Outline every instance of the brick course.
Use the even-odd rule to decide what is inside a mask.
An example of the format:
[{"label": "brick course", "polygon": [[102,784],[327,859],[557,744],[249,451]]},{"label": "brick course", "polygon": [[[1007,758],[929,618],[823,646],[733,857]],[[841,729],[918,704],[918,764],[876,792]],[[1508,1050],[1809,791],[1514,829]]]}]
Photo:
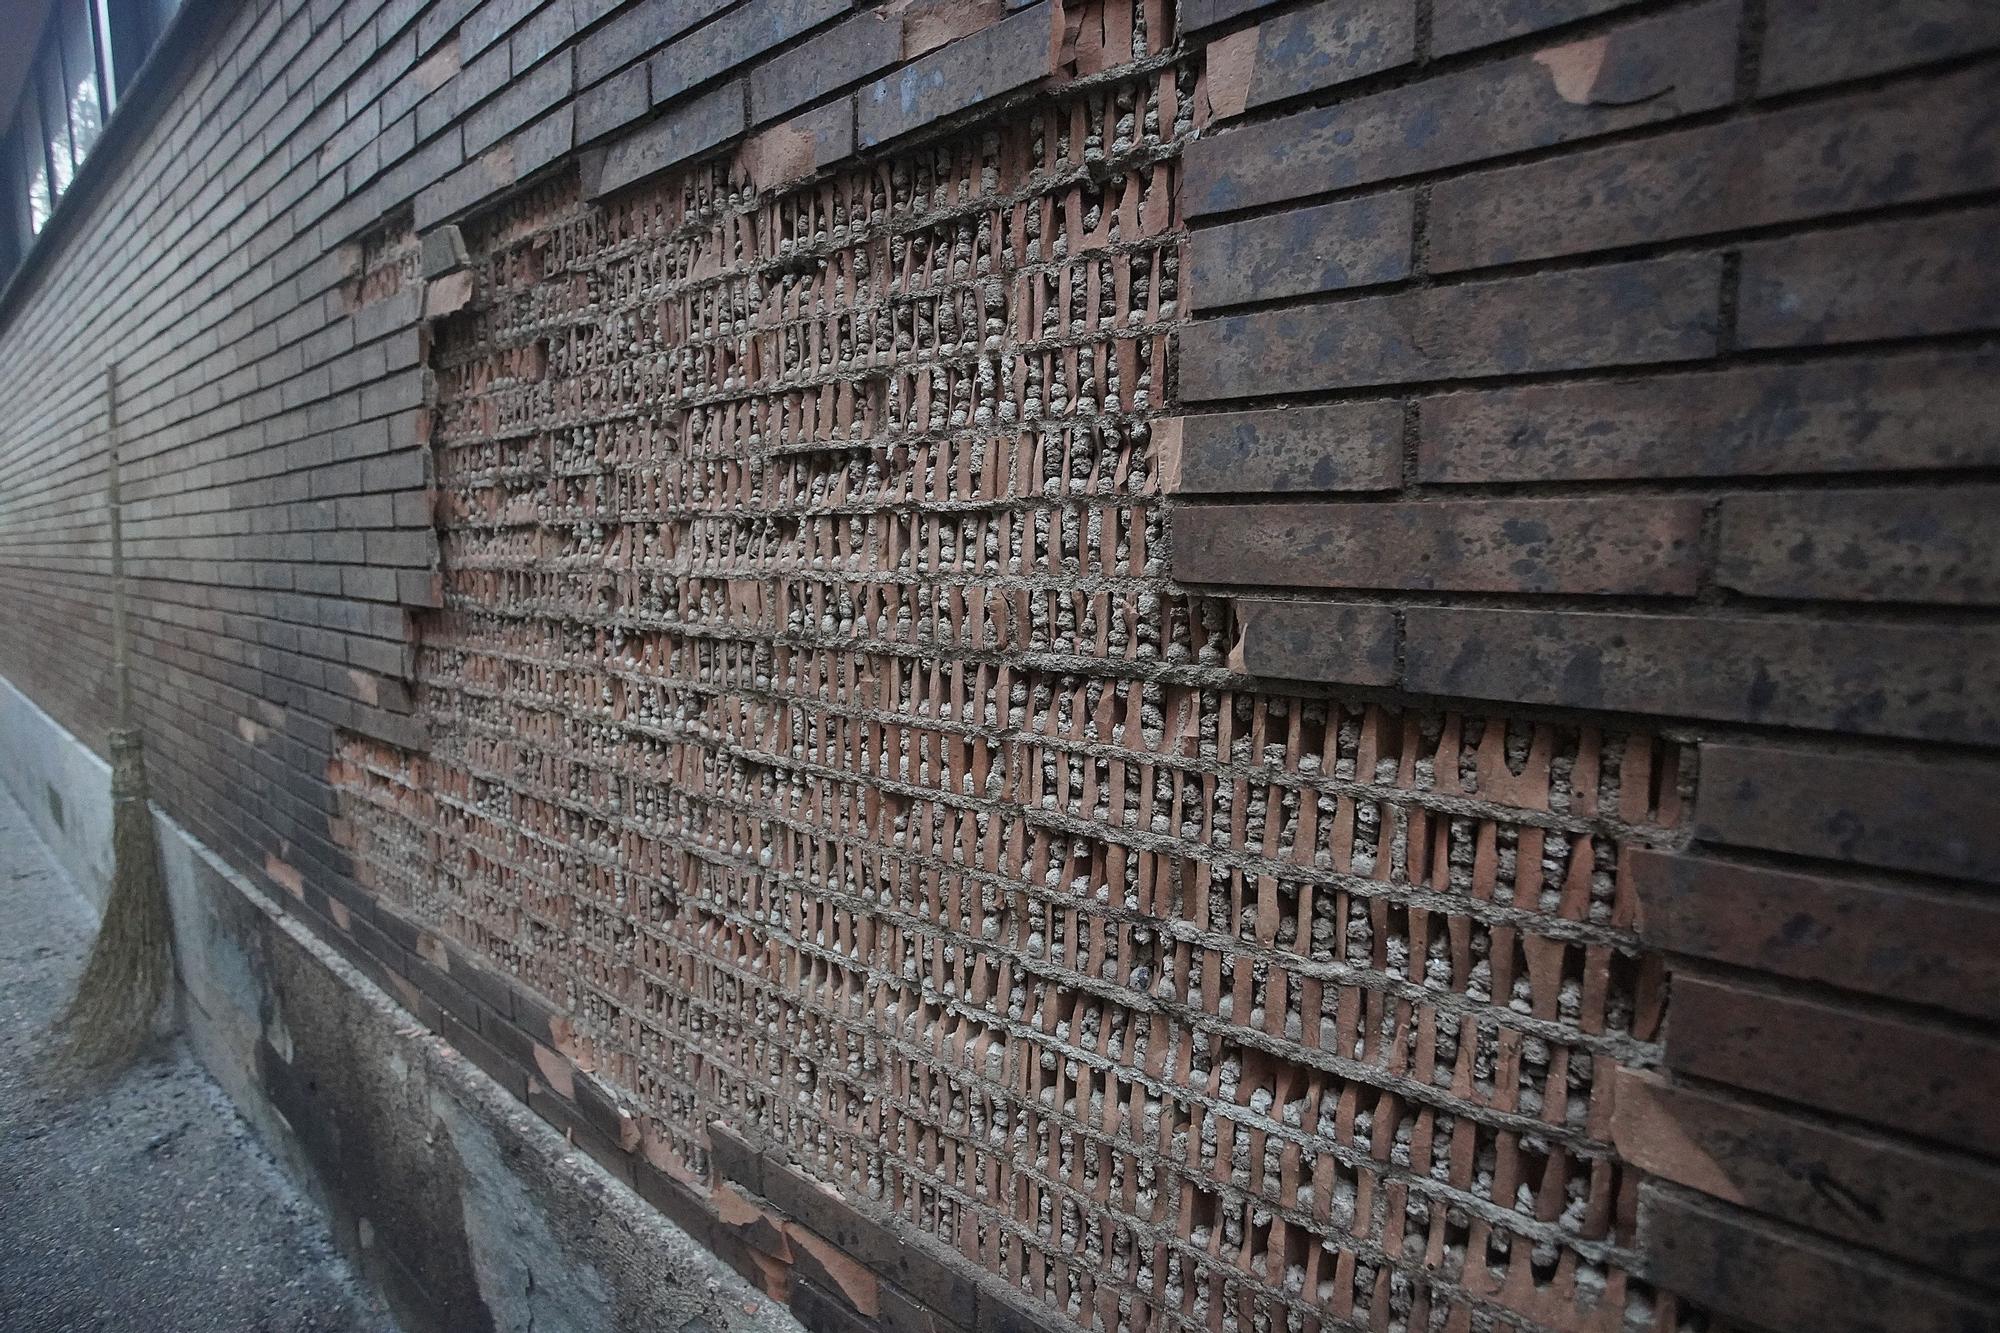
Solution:
[{"label": "brick course", "polygon": [[1984,518],[2000,458],[1993,279],[2000,29],[1968,0],[1507,0],[849,5],[828,0],[190,4],[175,64],[96,188],[75,195],[0,308],[0,670],[93,744],[108,721],[102,364],[116,361],[142,710],[162,804],[502,1084],[814,1328],[1015,1329],[1977,1327],[1994,1300],[1992,1084],[1996,573]]}]

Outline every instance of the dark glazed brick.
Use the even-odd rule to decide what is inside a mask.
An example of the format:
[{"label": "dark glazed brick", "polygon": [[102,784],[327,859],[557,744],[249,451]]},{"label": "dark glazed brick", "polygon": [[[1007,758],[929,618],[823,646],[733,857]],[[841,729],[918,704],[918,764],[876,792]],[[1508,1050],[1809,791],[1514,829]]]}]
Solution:
[{"label": "dark glazed brick", "polygon": [[454,34],[455,29],[475,7],[475,0],[434,0],[424,8],[416,30],[418,49],[425,52]]},{"label": "dark glazed brick", "polygon": [[1499,500],[1180,507],[1174,517],[1173,576],[1182,581],[1313,587],[1600,594],[1690,595],[1696,587],[1699,501],[1588,499],[1584,500]]},{"label": "dark glazed brick", "polygon": [[517,1024],[503,1016],[503,1012],[485,1008],[480,1015],[481,1032],[492,1044],[525,1070],[535,1068],[534,1048],[537,1042]]},{"label": "dark glazed brick", "polygon": [[1244,15],[1256,12],[1279,4],[1282,0],[1186,0],[1179,8],[1179,28],[1184,33],[1192,33]]},{"label": "dark glazed brick", "polygon": [[848,0],[749,0],[745,5],[686,35],[655,56],[650,63],[651,92],[655,102],[665,102],[735,68],[849,9]]},{"label": "dark glazed brick", "polygon": [[745,130],[744,86],[737,80],[699,98],[669,110],[660,119],[619,138],[602,150],[603,158],[593,180],[586,172],[586,195],[596,198],[653,175],[721,144]]},{"label": "dark glazed brick", "polygon": [[509,39],[512,68],[518,73],[564,48],[572,39],[579,25],[597,17],[581,0],[551,0],[513,32]]},{"label": "dark glazed brick", "polygon": [[1767,0],[1759,92],[1767,96],[1842,80],[1869,76],[2000,46],[2000,8],[1986,0],[1899,0],[1891,5],[1872,0]]},{"label": "dark glazed brick", "polygon": [[1926,353],[1853,357],[1806,365],[1748,367],[1609,382],[1538,385],[1446,394],[1421,403],[1418,472],[1422,481],[1458,483],[1753,475],[2000,466],[2000,356],[1988,352]]},{"label": "dark glazed brick", "polygon": [[2000,1120],[1991,1111],[2000,1094],[2000,1043],[1954,1029],[1683,974],[1674,979],[1665,1053],[1666,1065],[1677,1071],[1765,1094],[1987,1155],[2000,1154]]},{"label": "dark glazed brick", "polygon": [[1410,275],[1414,194],[1398,193],[1249,218],[1192,233],[1188,240],[1190,304],[1197,310],[1397,281]]},{"label": "dark glazed brick", "polygon": [[513,1021],[526,1033],[536,1041],[552,1047],[558,1044],[555,1028],[562,1019],[562,1010],[537,993],[517,983],[513,991]]},{"label": "dark glazed brick", "polygon": [[441,1008],[464,1023],[471,1025],[478,1023],[478,1003],[474,996],[456,981],[421,957],[419,952],[413,951],[404,960],[403,971],[425,994],[438,1003]]},{"label": "dark glazed brick", "polygon": [[642,1157],[634,1157],[633,1170],[637,1192],[670,1221],[712,1250],[718,1249],[718,1234],[721,1230],[710,1203],[693,1188],[656,1167]]},{"label": "dark glazed brick", "polygon": [[809,1281],[797,1280],[794,1284],[790,1304],[791,1311],[802,1327],[810,1333],[878,1333],[876,1324],[860,1315],[826,1290]]},{"label": "dark glazed brick", "polygon": [[633,1126],[631,1121],[621,1113],[618,1101],[612,1090],[592,1075],[580,1073],[573,1077],[574,1103],[578,1114],[606,1142],[623,1146]]},{"label": "dark glazed brick", "polygon": [[714,1175],[722,1180],[732,1181],[745,1186],[753,1193],[761,1195],[764,1189],[762,1155],[747,1140],[719,1120],[708,1126],[709,1150]]},{"label": "dark glazed brick", "polygon": [[1761,850],[1819,856],[1896,869],[2000,883],[2000,824],[1993,819],[1993,793],[2000,790],[2000,764],[1959,759],[1912,759],[1868,753],[1840,753],[1709,742],[1700,749],[1701,780],[1693,822],[1697,838]]},{"label": "dark glazed brick", "polygon": [[1437,272],[1595,251],[1919,201],[2000,186],[2000,125],[1988,111],[2000,98],[2000,66],[1990,65],[1925,82],[1772,112],[1753,119],[1701,127],[1464,176],[1435,186],[1430,209],[1430,260]]},{"label": "dark glazed brick", "polygon": [[1654,1185],[1642,1189],[1637,1243],[1656,1282],[1723,1316],[1773,1327],[1828,1333],[1974,1333],[1992,1329],[1990,1299],[1964,1294],[1902,1266],[1859,1260],[1854,1251],[1710,1202],[1695,1202]]},{"label": "dark glazed brick", "polygon": [[1638,0],[1433,0],[1432,51],[1434,55],[1451,54],[1553,27],[1636,3]]},{"label": "dark glazed brick", "polygon": [[599,1133],[581,1117],[573,1106],[537,1081],[530,1079],[527,1102],[532,1110],[618,1180],[633,1186],[635,1158]]},{"label": "dark glazed brick", "polygon": [[463,128],[465,152],[470,155],[484,151],[490,145],[525,125],[568,96],[572,90],[570,60],[562,59],[547,62],[526,75],[509,82],[500,94],[466,118]]},{"label": "dark glazed brick", "polygon": [[1737,338],[1745,347],[1777,347],[1970,332],[2000,326],[2000,270],[1991,260],[2000,250],[2000,209],[1852,228],[1749,245],[1743,248]]},{"label": "dark glazed brick", "polygon": [[642,65],[628,68],[604,82],[581,93],[576,100],[576,137],[579,142],[589,142],[645,117],[651,105],[646,67]]},{"label": "dark glazed brick", "polygon": [[1055,2],[1048,0],[1018,14],[943,47],[857,92],[857,143],[864,148],[872,148],[947,116],[1039,80],[1051,73]]},{"label": "dark glazed brick", "polygon": [[512,136],[506,145],[512,156],[517,181],[523,180],[569,154],[575,148],[574,119],[574,103],[567,100],[546,115]]},{"label": "dark glazed brick", "polygon": [[469,62],[417,107],[417,134],[420,139],[428,139],[463,117],[475,106],[505,87],[511,74],[508,51],[496,48]]},{"label": "dark glazed brick", "polygon": [[726,7],[730,0],[642,0],[584,39],[577,48],[576,78],[581,86],[597,82],[623,66],[655,50],[706,17]]},{"label": "dark glazed brick", "polygon": [[1725,104],[1733,94],[1738,0],[1717,0],[1699,7],[1629,24],[1608,34],[1381,92],[1338,105],[1230,130],[1195,141],[1187,151],[1183,207],[1190,218],[1469,163],[1698,112]]},{"label": "dark glazed brick", "polygon": [[449,1046],[470,1060],[512,1096],[522,1100],[526,1100],[529,1075],[527,1069],[449,1013],[439,1013],[438,1034]]},{"label": "dark glazed brick", "polygon": [[1209,69],[1211,99],[1220,101],[1231,94],[1217,87],[1222,78],[1248,79],[1242,92],[1250,108],[1333,86],[1408,63],[1415,54],[1415,5],[1409,0],[1326,0],[1316,5],[1266,20],[1255,31],[1254,38],[1242,37],[1249,60],[1247,69],[1224,68],[1223,48],[1210,48]]},{"label": "dark glazed brick", "polygon": [[1716,351],[1720,266],[1714,257],[1687,257],[1513,278],[1362,298],[1333,305],[1271,311],[1196,322],[1183,333],[1181,386],[1184,399],[1192,402],[1288,392],[1689,359],[1711,355]]},{"label": "dark glazed brick", "polygon": [[1252,599],[1232,600],[1231,607],[1241,633],[1236,667],[1248,674],[1268,678],[1379,686],[1392,685],[1395,679],[1397,626],[1393,609],[1381,605]]},{"label": "dark glazed brick", "polygon": [[2000,955],[2000,906],[1968,896],[1948,896],[1901,889],[1827,875],[1746,865],[1709,857],[1636,849],[1629,853],[1631,881],[1642,905],[1641,938],[1652,947],[1783,976],[2000,1019],[2000,972],[1992,964]]},{"label": "dark glazed brick", "polygon": [[434,229],[423,236],[421,242],[423,270],[426,278],[440,277],[466,267],[469,262],[461,231],[457,226],[445,225]]},{"label": "dark glazed brick", "polygon": [[[496,1010],[503,1016],[511,1014],[511,985],[506,979],[462,946],[443,940],[447,974],[481,1001],[483,1009]],[[490,1026],[483,1012],[477,1027],[485,1033]]]},{"label": "dark glazed brick", "polygon": [[2000,744],[2000,677],[1985,668],[2000,652],[2000,631],[1985,627],[1926,626],[1829,620],[1414,607],[1406,613],[1406,687],[1417,692],[1562,706],[1817,728],[1962,743]]},{"label": "dark glazed brick", "polygon": [[750,74],[751,122],[762,124],[837,88],[863,79],[899,61],[902,54],[902,23],[899,17],[879,10],[859,13],[795,48],[759,64]]},{"label": "dark glazed brick", "polygon": [[926,1306],[891,1283],[879,1283],[880,1309],[878,1319],[879,1333],[965,1333],[965,1326],[977,1312],[970,1308],[960,1311],[942,1312]]},{"label": "dark glazed brick", "polygon": [[981,1293],[978,1306],[976,1327],[977,1333],[1057,1333],[1058,1325],[1010,1296],[1002,1297],[989,1288]]},{"label": "dark glazed brick", "polygon": [[938,1258],[927,1249],[905,1240],[901,1233],[861,1213],[829,1188],[809,1179],[794,1168],[767,1158],[764,1173],[765,1195],[774,1205],[883,1277],[895,1282],[920,1302],[938,1310],[972,1310],[978,1288],[949,1261]]},{"label": "dark glazed brick", "polygon": [[[485,0],[468,14],[458,29],[462,52],[469,57],[503,37],[538,7],[540,0]],[[571,0],[554,0],[554,7],[566,6]]]},{"label": "dark glazed brick", "polygon": [[[503,149],[474,160],[420,192],[416,199],[414,212],[417,226],[422,229],[470,211],[516,183],[511,156]],[[377,393],[375,385],[364,390],[363,412],[390,411],[415,404],[402,397],[386,397]]]},{"label": "dark glazed brick", "polygon": [[1652,1075],[1620,1071],[1611,1137],[1623,1158],[1652,1175],[1818,1231],[1886,1251],[1970,1280],[1992,1282],[2000,1270],[2000,1170],[1959,1155],[1941,1153],[1845,1128],[1838,1128],[1706,1090],[1672,1085]]},{"label": "dark glazed brick", "polygon": [[1948,488],[1741,495],[1725,498],[1720,507],[1717,581],[1723,586],[1755,596],[1860,601],[1898,601],[1990,605],[2000,601],[2000,544],[1994,541],[1994,524],[2000,516],[2000,486],[1959,485]]},{"label": "dark glazed brick", "polygon": [[1198,415],[1184,419],[1180,426],[1181,440],[1178,470],[1169,488],[1188,493],[1311,493],[1394,489],[1401,481],[1402,406],[1394,401]]}]

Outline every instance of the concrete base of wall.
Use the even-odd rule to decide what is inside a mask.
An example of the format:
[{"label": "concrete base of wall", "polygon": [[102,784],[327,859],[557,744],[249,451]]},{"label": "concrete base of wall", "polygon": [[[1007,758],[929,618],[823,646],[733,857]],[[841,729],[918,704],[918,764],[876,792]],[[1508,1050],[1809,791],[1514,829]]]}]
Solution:
[{"label": "concrete base of wall", "polygon": [[84,745],[4,678],[0,678],[0,779],[19,802],[45,845],[100,914],[109,891],[112,868],[112,812],[109,763]]},{"label": "concrete base of wall", "polygon": [[[797,1333],[793,1319],[469,1064],[289,915],[166,817],[156,814],[182,984],[178,1014],[200,1058],[276,1155],[331,1217],[336,1237],[411,1333],[592,1333],[643,1329],[687,1333]],[[110,874],[109,766],[7,682],[0,679],[0,775],[67,870],[100,905]]]}]

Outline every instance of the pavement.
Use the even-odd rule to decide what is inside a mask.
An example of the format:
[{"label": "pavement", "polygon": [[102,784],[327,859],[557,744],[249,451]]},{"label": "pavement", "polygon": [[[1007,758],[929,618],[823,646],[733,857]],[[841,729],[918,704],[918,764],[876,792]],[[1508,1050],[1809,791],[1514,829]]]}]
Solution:
[{"label": "pavement", "polygon": [[293,1186],[181,1040],[166,1040],[122,1076],[90,1089],[64,1088],[47,1078],[43,1058],[48,1025],[66,1002],[92,938],[94,919],[81,893],[46,852],[17,803],[0,787],[0,1333],[396,1333],[396,1326],[346,1266],[317,1208]]}]

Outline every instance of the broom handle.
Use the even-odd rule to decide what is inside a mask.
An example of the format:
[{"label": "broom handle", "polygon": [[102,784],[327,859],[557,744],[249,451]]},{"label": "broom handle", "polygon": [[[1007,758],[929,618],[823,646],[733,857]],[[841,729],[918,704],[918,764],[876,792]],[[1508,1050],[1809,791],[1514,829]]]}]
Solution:
[{"label": "broom handle", "polygon": [[117,375],[115,364],[107,364],[105,371],[109,444],[108,489],[111,547],[112,595],[112,625],[116,698],[116,726],[122,730],[131,726],[131,697],[127,613],[127,596],[122,535],[122,506],[120,490]]}]

